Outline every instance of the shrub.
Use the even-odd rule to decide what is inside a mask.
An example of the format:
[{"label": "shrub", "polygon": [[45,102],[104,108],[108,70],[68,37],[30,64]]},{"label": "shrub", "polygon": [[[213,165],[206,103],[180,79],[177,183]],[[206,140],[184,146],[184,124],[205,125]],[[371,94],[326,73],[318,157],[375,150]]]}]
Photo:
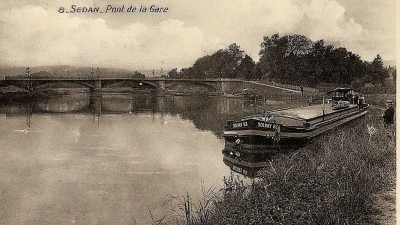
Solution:
[{"label": "shrub", "polygon": [[[370,115],[357,125],[333,131],[317,139],[313,143],[295,152],[276,155],[271,160],[268,167],[261,171],[258,178],[253,179],[247,183],[239,177],[234,175],[224,179],[224,189],[218,193],[209,190],[205,198],[206,204],[193,204],[188,194],[181,205],[186,219],[178,223],[187,224],[352,224],[369,222],[368,215],[374,212],[371,195],[385,190],[393,181],[395,174],[395,128],[384,128],[380,117],[376,115]],[[368,131],[367,126],[376,128],[376,132],[371,135]]]}]

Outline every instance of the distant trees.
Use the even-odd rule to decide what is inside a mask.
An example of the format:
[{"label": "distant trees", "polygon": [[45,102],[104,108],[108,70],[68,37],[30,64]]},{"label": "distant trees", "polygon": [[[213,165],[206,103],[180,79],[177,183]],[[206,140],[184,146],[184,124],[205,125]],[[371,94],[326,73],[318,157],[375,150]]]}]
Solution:
[{"label": "distant trees", "polygon": [[353,85],[357,86],[366,83],[383,84],[387,76],[387,72],[383,65],[382,58],[378,55],[372,63],[362,61],[358,55],[353,53],[342,47],[336,48],[332,45],[325,45],[323,40],[313,42],[305,36],[299,35],[288,35],[281,37],[277,34],[270,37],[266,36],[261,44],[260,56],[260,60],[258,64],[258,69],[267,79],[285,83],[298,84],[310,86],[315,86],[321,83],[329,83]]},{"label": "distant trees", "polygon": [[38,77],[43,78],[48,78],[53,76],[52,73],[45,71],[38,71],[40,72],[33,73],[29,76],[34,77],[40,78]]},{"label": "distant trees", "polygon": [[134,78],[145,78],[145,75],[137,71],[134,71],[134,72],[131,77]]},{"label": "distant trees", "polygon": [[[181,74],[182,77],[187,77],[202,78],[206,77],[211,78],[234,78],[238,76],[238,72],[240,68],[241,63],[244,58],[242,49],[240,51],[240,46],[233,42],[228,48],[219,50],[213,54],[205,56],[196,60],[193,66],[186,69],[182,69]],[[246,59],[246,64],[249,64],[249,59]],[[244,71],[241,72],[245,73]]]},{"label": "distant trees", "polygon": [[271,36],[265,36],[260,46],[261,48],[259,53],[260,59],[256,64],[252,58],[244,53],[236,43],[232,44],[225,49],[221,49],[212,54],[200,58],[194,63],[192,67],[182,69],[180,73],[174,71],[171,77],[212,78],[228,78],[261,79],[285,83],[309,86],[315,86],[321,83],[325,83],[344,84],[356,86],[368,83],[379,84],[383,84],[388,75],[388,71],[383,66],[382,56],[378,55],[372,62],[363,61],[358,55],[353,53],[342,47],[336,48],[332,45],[326,45],[322,39],[314,42],[305,36],[296,34],[292,35],[279,36],[279,34],[275,34]]},{"label": "distant trees", "polygon": [[172,70],[168,72],[168,77],[173,78],[178,78],[179,76],[179,72],[178,74],[177,68],[176,68],[172,69]]}]

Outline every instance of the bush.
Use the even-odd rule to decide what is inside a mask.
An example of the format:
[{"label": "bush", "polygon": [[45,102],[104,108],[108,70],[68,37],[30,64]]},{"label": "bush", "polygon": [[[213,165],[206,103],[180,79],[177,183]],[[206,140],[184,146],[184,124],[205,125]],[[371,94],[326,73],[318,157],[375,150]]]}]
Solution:
[{"label": "bush", "polygon": [[[319,138],[309,145],[295,152],[277,155],[271,159],[269,166],[260,172],[260,176],[247,183],[237,176],[232,175],[224,180],[225,184],[224,189],[220,192],[206,195],[214,197],[207,199],[207,207],[200,207],[202,212],[207,212],[207,216],[193,209],[200,208],[188,200],[190,196],[187,196],[182,212],[186,212],[190,209],[191,220],[177,222],[184,224],[345,224],[368,223],[368,215],[374,212],[371,195],[382,191],[393,184],[396,171],[395,166],[395,127],[384,128],[381,119],[378,115],[370,115],[357,125],[333,131]],[[373,126],[377,131],[372,134],[368,131]]]}]

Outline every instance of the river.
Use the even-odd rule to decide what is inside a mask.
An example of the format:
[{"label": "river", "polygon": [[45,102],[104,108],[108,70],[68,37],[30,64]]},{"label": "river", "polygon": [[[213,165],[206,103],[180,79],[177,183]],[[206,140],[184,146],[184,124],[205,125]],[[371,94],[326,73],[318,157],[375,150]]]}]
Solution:
[{"label": "river", "polygon": [[0,224],[142,224],[151,222],[150,211],[156,220],[171,212],[169,209],[175,206],[171,196],[181,197],[188,192],[195,198],[201,196],[201,188],[213,187],[217,190],[223,186],[223,176],[229,176],[231,170],[224,164],[221,151],[224,147],[224,141],[222,137],[223,125],[227,119],[237,119],[246,114],[260,111],[263,106],[256,106],[241,99],[217,97],[191,96],[169,96],[159,97],[149,94],[109,95],[92,97],[87,94],[72,94],[50,99],[0,104]]}]

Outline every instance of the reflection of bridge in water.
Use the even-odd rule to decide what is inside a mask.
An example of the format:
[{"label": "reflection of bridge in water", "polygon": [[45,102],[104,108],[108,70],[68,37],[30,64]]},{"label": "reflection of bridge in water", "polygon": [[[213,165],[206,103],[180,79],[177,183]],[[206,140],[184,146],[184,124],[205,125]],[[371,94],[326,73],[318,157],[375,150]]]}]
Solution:
[{"label": "reflection of bridge in water", "polygon": [[148,88],[162,92],[166,90],[166,85],[173,84],[193,84],[206,87],[208,90],[213,91],[226,92],[232,84],[243,83],[243,80],[237,79],[177,79],[156,77],[154,78],[107,78],[91,77],[87,78],[77,77],[53,77],[49,78],[45,77],[15,77],[7,76],[4,80],[0,81],[0,87],[13,85],[32,92],[42,85],[50,84],[65,83],[77,84],[90,89],[92,91],[101,92],[103,88],[106,88],[111,85],[118,83],[130,83],[136,85],[137,87]]},{"label": "reflection of bridge in water", "polygon": [[26,116],[28,119],[31,115],[50,114],[83,114],[92,115],[98,124],[101,115],[118,114],[147,114],[151,115],[158,114],[162,116],[165,114],[175,115],[187,120],[191,120],[197,128],[204,130],[209,130],[221,137],[223,126],[228,118],[239,118],[248,110],[254,110],[240,99],[217,97],[191,96],[159,96],[155,94],[144,93],[114,94],[92,95],[88,93],[76,93],[72,94],[59,96],[48,99],[34,99],[21,102],[15,102],[0,104],[0,114],[5,114],[5,117],[16,117]]},{"label": "reflection of bridge in water", "polygon": [[[68,118],[75,118],[67,115],[83,115],[87,121],[95,126],[100,126],[103,122],[108,120],[109,115],[121,114],[123,116],[152,117],[153,123],[167,124],[168,118],[172,115],[180,118],[184,120],[190,120],[197,129],[211,131],[218,137],[222,138],[223,127],[228,119],[238,119],[246,115],[254,112],[254,106],[241,99],[220,97],[188,96],[159,96],[155,94],[143,93],[134,93],[118,95],[114,94],[92,95],[88,93],[74,93],[76,94],[64,95],[47,99],[33,99],[32,101],[16,102],[0,104],[0,114],[5,114],[5,120],[8,117],[25,117],[27,126],[26,130],[35,124],[35,120],[39,120],[42,115],[56,114],[57,118],[66,114]],[[255,176],[258,171],[267,165],[265,158],[258,155],[242,155],[239,157],[224,151],[224,163],[234,171],[250,177]]]}]

